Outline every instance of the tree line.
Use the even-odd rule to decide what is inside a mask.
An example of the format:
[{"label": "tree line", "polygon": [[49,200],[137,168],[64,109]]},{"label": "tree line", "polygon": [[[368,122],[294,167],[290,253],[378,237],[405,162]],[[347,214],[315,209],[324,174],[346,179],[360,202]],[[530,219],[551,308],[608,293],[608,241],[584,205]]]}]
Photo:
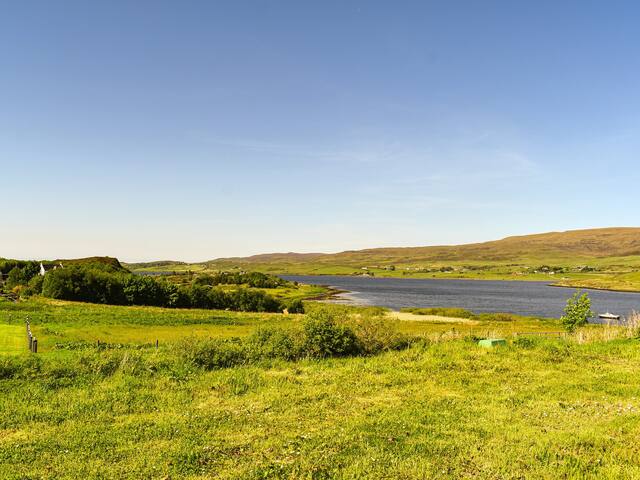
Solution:
[{"label": "tree line", "polygon": [[[217,286],[227,277],[215,275],[202,276],[214,278],[214,283],[207,278],[198,277],[189,285],[177,285],[168,281],[147,276],[138,276],[124,270],[116,270],[109,266],[101,264],[81,265],[74,265],[49,271],[45,276],[39,275],[39,264],[35,262],[24,262],[24,265],[13,265],[8,274],[7,287],[12,288],[18,287],[23,295],[33,295],[40,294],[48,298],[95,303],[118,305],[133,305],[181,308],[225,309],[234,311],[275,312],[282,311],[286,308],[290,313],[302,313],[304,309],[302,302],[297,300],[285,304],[263,291],[241,287],[228,292]],[[262,274],[241,274],[245,277],[228,277],[236,280],[245,279],[253,280],[242,283],[250,285],[270,285],[280,279]]]},{"label": "tree line", "polygon": [[289,282],[273,275],[270,275],[259,272],[219,272],[212,274],[204,274],[197,276],[194,280],[195,284],[208,286],[225,285],[247,285],[254,288],[276,288],[288,285]]}]

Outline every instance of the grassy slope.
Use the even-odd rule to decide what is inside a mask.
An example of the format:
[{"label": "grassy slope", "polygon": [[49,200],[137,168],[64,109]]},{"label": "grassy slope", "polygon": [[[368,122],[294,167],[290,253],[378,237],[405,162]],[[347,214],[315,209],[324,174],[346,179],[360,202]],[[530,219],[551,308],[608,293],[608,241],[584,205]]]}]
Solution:
[{"label": "grassy slope", "polygon": [[[640,228],[611,228],[511,237],[497,241],[469,245],[401,248],[384,248],[345,252],[334,254],[273,254],[242,258],[220,259],[199,264],[173,266],[172,269],[197,271],[236,268],[274,273],[303,274],[362,274],[365,267],[377,276],[423,278],[462,278],[485,279],[534,280],[555,282],[566,285],[625,290],[640,290]],[[557,276],[534,271],[543,265],[563,267],[567,270]],[[598,270],[593,272],[578,272],[580,266],[588,266]],[[437,271],[442,267],[451,267],[455,271],[445,272]],[[395,271],[385,270],[390,264],[396,267]],[[167,267],[155,267],[160,271]]]},{"label": "grassy slope", "polygon": [[640,474],[640,448],[636,440],[640,434],[640,352],[637,339],[579,344],[570,339],[534,339],[530,342],[489,351],[460,339],[460,333],[489,331],[558,330],[557,322],[525,319],[515,322],[473,323],[395,322],[404,332],[431,337],[435,342],[419,343],[408,350],[371,357],[294,362],[274,362],[207,372],[184,363],[169,342],[179,337],[185,328],[208,328],[206,335],[223,335],[230,325],[245,335],[264,323],[285,327],[300,320],[299,316],[95,305],[35,299],[15,304],[0,299],[0,328],[21,329],[26,314],[44,345],[77,338],[78,333],[123,335],[127,342],[141,341],[139,334],[128,336],[132,330],[176,333],[158,348],[66,351],[46,349],[38,355],[20,354],[11,357],[24,368],[24,378],[6,379],[9,356],[0,357],[0,478],[231,478],[638,478]]},{"label": "grassy slope", "polygon": [[557,341],[542,342],[530,350],[512,346],[489,352],[460,340],[375,357],[291,363],[282,362],[210,372],[192,371],[171,363],[166,352],[120,354],[115,374],[77,373],[74,367],[80,354],[64,360],[42,357],[53,373],[41,379],[0,381],[0,477],[5,478],[379,478],[638,478],[640,474],[640,388],[636,380],[640,369],[638,346],[628,342],[577,346]]}]

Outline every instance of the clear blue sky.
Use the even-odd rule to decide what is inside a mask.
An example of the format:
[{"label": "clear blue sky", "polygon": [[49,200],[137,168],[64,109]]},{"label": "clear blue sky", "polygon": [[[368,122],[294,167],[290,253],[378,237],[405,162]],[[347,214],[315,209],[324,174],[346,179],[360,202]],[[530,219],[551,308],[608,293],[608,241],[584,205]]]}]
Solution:
[{"label": "clear blue sky", "polygon": [[4,2],[0,19],[0,194],[2,198],[0,257],[43,258],[112,255],[128,261],[159,259],[197,260],[274,251],[329,251],[378,246],[407,246],[480,241],[516,234],[605,226],[640,225],[640,35],[638,2],[537,1],[533,2],[213,1],[24,1]]}]

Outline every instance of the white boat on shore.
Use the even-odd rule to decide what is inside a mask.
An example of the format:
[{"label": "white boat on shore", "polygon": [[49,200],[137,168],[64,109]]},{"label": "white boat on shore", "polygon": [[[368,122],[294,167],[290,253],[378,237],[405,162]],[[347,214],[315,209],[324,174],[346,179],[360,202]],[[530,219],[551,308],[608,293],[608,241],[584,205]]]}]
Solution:
[{"label": "white boat on shore", "polygon": [[609,320],[620,320],[620,315],[610,314],[612,313],[606,312],[608,313],[600,314],[599,317],[600,319]]}]

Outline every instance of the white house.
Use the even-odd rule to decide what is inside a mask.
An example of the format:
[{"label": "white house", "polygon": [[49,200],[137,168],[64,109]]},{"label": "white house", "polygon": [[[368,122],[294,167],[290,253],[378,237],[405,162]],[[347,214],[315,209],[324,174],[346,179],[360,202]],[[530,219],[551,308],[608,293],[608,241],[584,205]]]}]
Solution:
[{"label": "white house", "polygon": [[40,275],[44,276],[48,271],[54,270],[58,268],[63,268],[63,264],[62,263],[56,264],[50,264],[44,265],[41,261],[40,266]]}]

